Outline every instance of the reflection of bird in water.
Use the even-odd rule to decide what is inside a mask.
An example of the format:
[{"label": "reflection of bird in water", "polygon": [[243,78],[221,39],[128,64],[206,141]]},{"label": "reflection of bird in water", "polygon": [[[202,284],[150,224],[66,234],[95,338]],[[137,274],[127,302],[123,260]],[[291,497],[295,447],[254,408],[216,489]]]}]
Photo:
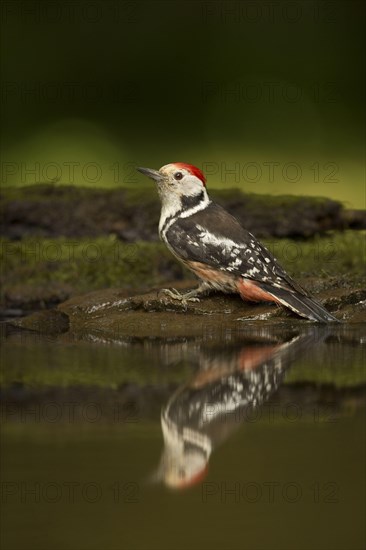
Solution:
[{"label": "reflection of bird in water", "polygon": [[161,421],[164,440],[164,449],[158,470],[154,476],[155,481],[162,481],[171,488],[180,489],[194,485],[202,480],[206,475],[209,458],[213,449],[230,435],[240,424],[250,411],[261,405],[277,390],[288,366],[298,353],[314,340],[314,335],[308,334],[301,336],[295,336],[285,343],[258,346],[240,344],[229,348],[202,352],[200,359],[200,370],[190,382],[181,387],[175,392],[162,412]]}]

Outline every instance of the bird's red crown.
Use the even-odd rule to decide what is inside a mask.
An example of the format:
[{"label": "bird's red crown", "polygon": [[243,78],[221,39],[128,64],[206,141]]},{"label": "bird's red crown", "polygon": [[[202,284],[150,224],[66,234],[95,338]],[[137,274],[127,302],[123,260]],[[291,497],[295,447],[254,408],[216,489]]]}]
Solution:
[{"label": "bird's red crown", "polygon": [[202,171],[198,168],[190,164],[181,162],[177,162],[173,164],[179,169],[179,168],[184,169],[188,171],[193,175],[199,179],[200,179],[203,185],[206,186],[206,180],[205,176]]}]

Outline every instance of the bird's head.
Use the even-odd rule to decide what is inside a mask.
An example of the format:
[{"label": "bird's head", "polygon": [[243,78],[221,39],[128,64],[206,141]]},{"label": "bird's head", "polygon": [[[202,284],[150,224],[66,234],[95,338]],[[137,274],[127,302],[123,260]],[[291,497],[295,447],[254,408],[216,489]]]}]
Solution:
[{"label": "bird's head", "polygon": [[148,481],[152,483],[157,483],[162,482],[171,489],[176,490],[181,490],[190,488],[202,482],[205,478],[208,472],[208,457],[198,450],[188,450],[179,451],[168,447],[163,452],[158,469],[150,476]]},{"label": "bird's head", "polygon": [[139,167],[138,171],[152,179],[157,183],[159,194],[163,202],[167,201],[174,202],[180,199],[194,197],[206,196],[206,180],[202,171],[198,168],[190,164],[179,162],[168,164],[157,170]]}]

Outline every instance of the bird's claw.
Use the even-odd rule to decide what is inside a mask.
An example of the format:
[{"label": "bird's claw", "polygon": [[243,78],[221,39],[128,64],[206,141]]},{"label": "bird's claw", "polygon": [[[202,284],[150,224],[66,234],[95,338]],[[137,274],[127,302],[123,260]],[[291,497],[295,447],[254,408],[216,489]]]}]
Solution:
[{"label": "bird's claw", "polygon": [[182,295],[174,288],[170,289],[166,288],[165,289],[161,289],[158,294],[162,294],[166,295],[175,300],[180,300],[182,299]]},{"label": "bird's claw", "polygon": [[198,298],[194,296],[190,296],[190,293],[184,294],[179,293],[175,288],[171,288],[173,289],[162,289],[159,293],[163,293],[171,298],[171,299],[176,300],[181,302],[183,306],[187,306],[188,302],[200,302],[199,298]]}]

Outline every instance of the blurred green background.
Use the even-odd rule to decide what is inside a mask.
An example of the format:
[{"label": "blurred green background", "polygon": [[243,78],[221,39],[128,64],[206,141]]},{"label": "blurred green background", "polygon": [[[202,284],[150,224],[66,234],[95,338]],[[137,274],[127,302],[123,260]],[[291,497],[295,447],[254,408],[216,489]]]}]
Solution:
[{"label": "blurred green background", "polygon": [[172,161],[190,162],[206,169],[209,187],[236,187],[260,193],[322,195],[342,200],[348,207],[365,208],[364,148],[364,1],[301,1],[135,1],[97,0],[37,2],[29,1],[4,1],[2,5],[2,185],[20,185],[51,181],[89,186],[143,185],[142,178],[134,172],[134,165],[157,167]]}]

